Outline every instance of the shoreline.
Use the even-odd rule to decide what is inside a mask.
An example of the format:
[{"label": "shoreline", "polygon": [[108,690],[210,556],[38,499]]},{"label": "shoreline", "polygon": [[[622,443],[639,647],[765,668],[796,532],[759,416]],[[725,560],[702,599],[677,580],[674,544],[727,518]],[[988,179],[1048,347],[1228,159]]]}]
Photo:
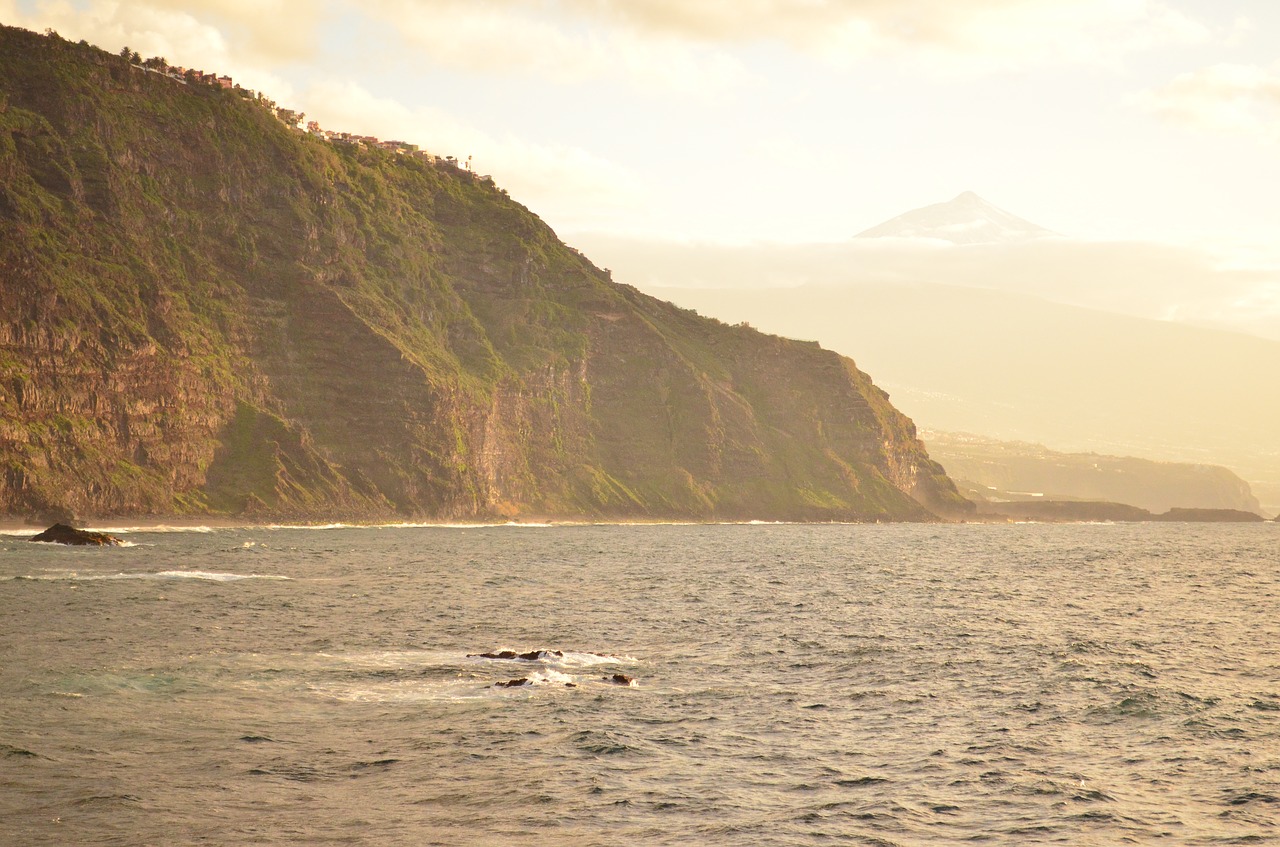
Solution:
[{"label": "shoreline", "polygon": [[[605,527],[742,526],[862,526],[919,525],[912,521],[822,521],[750,520],[668,520],[514,519],[502,521],[420,520],[373,522],[248,521],[224,517],[199,518],[185,516],[169,518],[157,517],[140,518],[118,517],[91,519],[73,522],[76,528],[90,531],[124,533],[143,532],[211,532],[221,530],[276,530],[299,529],[324,530],[355,529],[447,529]],[[1125,525],[1175,523],[1217,524],[1275,524],[1276,520],[1261,518],[1257,520],[1112,520],[1015,518],[1011,516],[979,515],[966,520],[929,522],[930,525],[1006,526],[1028,524],[1063,525]],[[20,518],[0,517],[0,535],[15,537],[34,536],[52,525],[30,523]]]},{"label": "shoreline", "polygon": [[[798,521],[747,519],[741,520],[643,520],[575,519],[447,520],[416,520],[375,522],[353,521],[248,521],[231,519],[165,518],[125,518],[79,519],[72,524],[79,529],[123,532],[140,531],[207,531],[237,529],[324,529],[507,528],[533,528],[615,526],[808,526],[916,525],[922,522],[904,521]],[[37,534],[49,526],[28,523],[21,519],[0,518],[0,534],[18,535]]]}]

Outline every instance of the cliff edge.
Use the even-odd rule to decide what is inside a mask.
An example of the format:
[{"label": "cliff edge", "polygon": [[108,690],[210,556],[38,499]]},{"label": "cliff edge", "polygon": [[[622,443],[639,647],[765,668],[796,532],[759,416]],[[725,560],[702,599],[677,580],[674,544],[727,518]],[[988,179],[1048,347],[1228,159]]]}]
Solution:
[{"label": "cliff edge", "polygon": [[80,516],[222,514],[252,518],[343,519],[542,517],[632,519],[924,520],[970,508],[917,438],[914,427],[851,361],[826,350],[697,316],[615,282],[489,181],[428,157],[324,140],[287,126],[245,92],[171,79],[85,44],[4,27],[0,37],[0,514],[68,510]]}]

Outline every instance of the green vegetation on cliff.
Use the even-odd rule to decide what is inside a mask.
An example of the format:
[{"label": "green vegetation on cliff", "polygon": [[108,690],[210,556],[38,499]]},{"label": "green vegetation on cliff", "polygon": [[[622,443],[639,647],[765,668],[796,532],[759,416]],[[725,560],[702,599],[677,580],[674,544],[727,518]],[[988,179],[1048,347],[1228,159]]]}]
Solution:
[{"label": "green vegetation on cliff", "polygon": [[915,436],[914,428],[851,362],[827,350],[708,320],[615,283],[501,190],[449,165],[364,146],[330,143],[287,127],[237,91],[177,82],[86,45],[2,27],[0,38],[0,514],[65,508],[84,514],[212,513],[369,520],[404,515],[443,518],[511,516],[828,520],[923,519],[967,506]]}]

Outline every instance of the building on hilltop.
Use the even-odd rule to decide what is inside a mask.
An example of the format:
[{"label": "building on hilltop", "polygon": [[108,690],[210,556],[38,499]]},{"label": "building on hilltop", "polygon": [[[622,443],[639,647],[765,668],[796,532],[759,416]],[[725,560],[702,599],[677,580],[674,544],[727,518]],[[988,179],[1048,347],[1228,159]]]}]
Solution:
[{"label": "building on hilltop", "polygon": [[304,120],[306,114],[285,108],[280,107],[275,109],[275,116],[281,121],[290,127],[297,128],[300,123]]}]

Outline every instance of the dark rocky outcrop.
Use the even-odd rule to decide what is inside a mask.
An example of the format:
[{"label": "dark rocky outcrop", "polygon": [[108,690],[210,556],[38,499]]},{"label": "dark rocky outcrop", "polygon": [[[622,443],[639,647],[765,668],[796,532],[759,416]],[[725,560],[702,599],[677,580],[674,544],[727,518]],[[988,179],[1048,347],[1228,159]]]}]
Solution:
[{"label": "dark rocky outcrop", "polygon": [[468,658],[481,658],[507,660],[537,661],[546,658],[563,657],[563,651],[535,650],[521,653],[511,650],[481,653],[477,654],[468,654]]},{"label": "dark rocky outcrop", "polygon": [[22,515],[60,507],[80,516],[206,514],[294,520],[481,519],[516,517],[634,519],[926,520],[971,509],[917,438],[914,427],[851,361],[819,347],[713,321],[619,285],[493,184],[447,164],[361,145],[329,143],[286,126],[246,93],[172,81],[91,46],[4,27],[0,40],[0,514]]},{"label": "dark rocky outcrop", "polygon": [[531,684],[530,680],[523,677],[506,681],[500,681],[493,684],[493,687],[502,688],[522,687]]},{"label": "dark rocky outcrop", "polygon": [[29,541],[52,543],[77,546],[113,546],[121,544],[121,540],[107,533],[96,532],[79,529],[60,523],[56,523],[44,531],[32,537]]}]

